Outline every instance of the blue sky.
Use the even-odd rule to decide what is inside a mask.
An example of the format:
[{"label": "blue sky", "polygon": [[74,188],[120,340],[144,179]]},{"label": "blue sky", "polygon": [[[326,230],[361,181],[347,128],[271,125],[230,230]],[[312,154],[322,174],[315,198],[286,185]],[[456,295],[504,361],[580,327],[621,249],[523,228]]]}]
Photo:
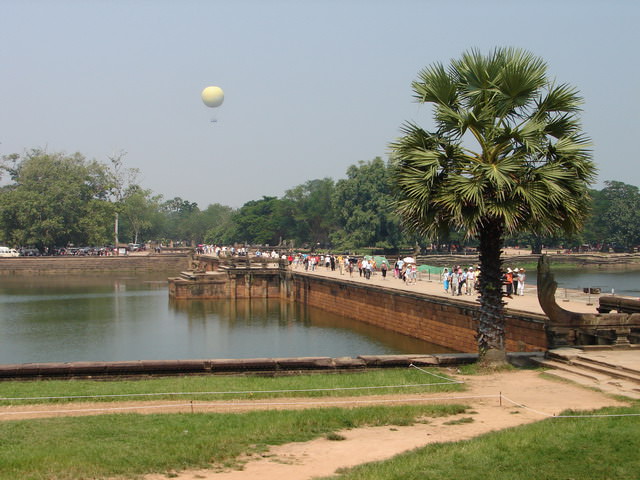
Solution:
[{"label": "blue sky", "polygon": [[[409,120],[430,127],[430,109],[412,102],[410,84],[421,69],[435,62],[446,63],[472,47],[487,52],[497,46],[512,46],[526,49],[548,61],[550,77],[578,88],[584,97],[583,125],[594,144],[594,159],[600,171],[596,188],[602,188],[604,180],[620,180],[640,187],[640,170],[635,152],[640,110],[639,1],[429,1],[425,0],[227,1],[58,0],[54,1],[0,0],[0,155],[42,147],[51,152],[78,152],[105,163],[112,154],[124,151],[126,167],[141,169],[141,184],[168,199],[178,196],[204,207],[215,202],[236,207],[265,195],[281,196],[288,189],[314,178],[344,178],[347,167],[359,161],[388,156],[388,144],[398,136],[400,125]],[[200,91],[209,84],[223,87],[226,102],[215,112],[217,123],[208,122],[213,112],[201,103]]]}]

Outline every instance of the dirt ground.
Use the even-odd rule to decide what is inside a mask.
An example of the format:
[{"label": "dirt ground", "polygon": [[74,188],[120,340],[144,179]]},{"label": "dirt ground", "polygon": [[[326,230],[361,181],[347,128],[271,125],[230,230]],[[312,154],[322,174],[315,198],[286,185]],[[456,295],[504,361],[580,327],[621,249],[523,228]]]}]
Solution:
[{"label": "dirt ground", "polygon": [[[459,403],[471,406],[469,411],[455,417],[431,419],[426,423],[400,427],[392,426],[352,429],[339,432],[346,439],[339,441],[322,438],[307,442],[290,444],[274,447],[266,454],[249,458],[242,471],[197,470],[145,476],[145,480],[164,480],[168,478],[183,480],[252,480],[301,480],[333,474],[337,469],[389,458],[397,454],[432,443],[464,440],[492,431],[538,421],[570,408],[584,410],[624,404],[610,396],[570,383],[546,378],[537,371],[518,370],[484,375],[456,376],[467,384],[468,390],[460,393],[377,396],[330,399],[284,399],[255,401],[219,402],[152,402],[90,403],[58,405],[0,407],[0,420],[8,420],[73,415],[91,415],[123,412],[154,413],[186,411],[236,412],[254,409],[283,409],[338,406],[348,407],[372,403],[378,404],[407,403]],[[472,423],[445,424],[463,416],[473,418]]]}]

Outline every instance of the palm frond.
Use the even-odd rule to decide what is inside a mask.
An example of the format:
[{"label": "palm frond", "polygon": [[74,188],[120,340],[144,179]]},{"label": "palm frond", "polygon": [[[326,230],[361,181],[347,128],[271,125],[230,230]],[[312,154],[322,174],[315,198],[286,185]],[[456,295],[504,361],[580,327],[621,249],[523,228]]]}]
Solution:
[{"label": "palm frond", "polygon": [[444,105],[454,108],[457,101],[457,94],[456,85],[449,76],[442,65],[437,63],[423,70],[419,74],[419,80],[412,82],[412,86],[414,93],[414,97],[418,102],[425,103],[431,103],[439,105]]},{"label": "palm frond", "polygon": [[550,86],[547,94],[543,96],[538,100],[535,115],[544,115],[552,113],[575,113],[581,110],[581,106],[583,102],[582,98],[578,93],[577,89],[567,84],[563,84],[558,86]]},{"label": "palm frond", "polygon": [[[501,225],[501,231],[518,231],[524,229],[540,232],[561,228],[576,231],[585,215],[585,191],[595,175],[588,138],[581,134],[581,126],[577,116],[582,100],[574,88],[564,84],[557,86],[547,80],[547,63],[528,52],[513,48],[497,48],[487,56],[472,48],[446,68],[438,63],[422,71],[417,81],[412,84],[416,101],[434,104],[435,132],[426,132],[414,124],[404,124],[403,136],[390,145],[398,160],[394,178],[397,196],[396,206],[406,225],[420,233],[434,235],[444,229],[462,230],[469,236],[478,235],[487,226]],[[467,142],[471,134],[477,143],[477,151]]]}]

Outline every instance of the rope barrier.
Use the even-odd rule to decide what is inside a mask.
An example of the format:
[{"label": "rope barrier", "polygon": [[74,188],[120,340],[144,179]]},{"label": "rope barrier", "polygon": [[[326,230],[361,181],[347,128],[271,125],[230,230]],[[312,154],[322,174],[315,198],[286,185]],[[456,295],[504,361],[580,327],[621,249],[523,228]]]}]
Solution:
[{"label": "rope barrier", "polygon": [[143,405],[120,407],[91,408],[81,409],[35,410],[0,412],[0,416],[5,415],[30,415],[105,412],[127,411],[138,410],[176,408],[190,408],[192,412],[196,407],[233,407],[237,408],[248,407],[299,406],[332,405],[359,404],[402,403],[407,403],[431,401],[443,401],[473,399],[484,398],[498,398],[498,395],[476,395],[474,396],[458,396],[436,397],[426,398],[422,397],[401,399],[341,400],[308,401],[292,402],[266,402],[262,403],[250,402],[237,402],[225,403],[221,402],[209,403],[193,403],[195,402],[175,404]]},{"label": "rope barrier", "polygon": [[409,364],[409,368],[413,368],[418,370],[424,373],[447,381],[448,383],[446,384],[462,384],[466,383],[462,380],[459,380],[451,379],[447,377],[441,376],[423,369],[413,364]]},{"label": "rope barrier", "polygon": [[501,400],[503,399],[507,401],[520,408],[522,408],[542,416],[549,418],[595,418],[618,417],[631,417],[640,416],[640,413],[616,414],[596,414],[574,415],[559,415],[551,414],[534,409],[523,404],[517,402],[505,396],[500,393]]},{"label": "rope barrier", "polygon": [[[385,403],[406,403],[432,401],[444,401],[497,398],[501,408],[503,399],[517,407],[547,418],[588,418],[629,417],[640,416],[640,413],[616,414],[556,415],[531,408],[506,396],[499,392],[499,394],[446,396],[442,397],[424,397],[397,399],[374,399],[322,400],[312,401],[308,400],[277,402],[206,402],[195,403],[192,399],[189,403],[174,403],[166,404],[95,408],[46,410],[0,411],[0,416],[60,414],[127,411],[146,409],[190,408],[192,413],[196,407],[230,407],[234,408],[251,407],[304,406]],[[145,393],[94,395],[29,397],[0,397],[4,401],[46,400],[140,397],[145,396],[210,395],[277,393],[295,393],[333,391],[345,391],[419,387],[461,384],[466,382],[444,377],[410,364],[408,368],[414,368],[425,374],[444,380],[446,382],[415,384],[375,386],[323,388],[311,389],[225,391]]]},{"label": "rope barrier", "polygon": [[410,363],[409,367],[412,367],[426,374],[445,380],[446,382],[414,384],[389,385],[379,386],[343,387],[327,388],[305,389],[258,390],[232,391],[179,392],[147,393],[113,394],[95,395],[57,396],[25,397],[0,397],[0,401],[50,400],[94,399],[101,398],[149,397],[160,396],[178,396],[201,395],[248,395],[272,393],[307,393],[329,391],[344,391],[367,390],[398,388],[415,388],[429,386],[451,385],[456,384],[463,384],[463,381],[456,380],[441,376],[420,368]]},{"label": "rope barrier", "polygon": [[272,393],[305,393],[328,391],[342,391],[365,390],[381,389],[400,388],[414,388],[428,386],[434,386],[456,384],[461,382],[454,382],[444,383],[440,382],[438,383],[410,384],[376,386],[346,387],[307,389],[259,390],[235,391],[177,392],[151,393],[114,394],[94,395],[68,396],[30,397],[0,397],[0,401],[42,400],[61,400],[103,398],[115,398],[153,396],[177,396],[200,395],[217,395],[246,394],[248,395]]}]

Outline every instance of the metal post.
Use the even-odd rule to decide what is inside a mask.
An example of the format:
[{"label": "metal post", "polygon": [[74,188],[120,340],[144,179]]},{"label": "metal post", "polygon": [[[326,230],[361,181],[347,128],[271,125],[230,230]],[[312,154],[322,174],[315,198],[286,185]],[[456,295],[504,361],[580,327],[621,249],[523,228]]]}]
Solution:
[{"label": "metal post", "polygon": [[115,217],[114,232],[115,250],[115,254],[119,256],[119,251],[118,247],[119,239],[118,233],[119,227],[119,214],[120,213],[116,212]]}]

